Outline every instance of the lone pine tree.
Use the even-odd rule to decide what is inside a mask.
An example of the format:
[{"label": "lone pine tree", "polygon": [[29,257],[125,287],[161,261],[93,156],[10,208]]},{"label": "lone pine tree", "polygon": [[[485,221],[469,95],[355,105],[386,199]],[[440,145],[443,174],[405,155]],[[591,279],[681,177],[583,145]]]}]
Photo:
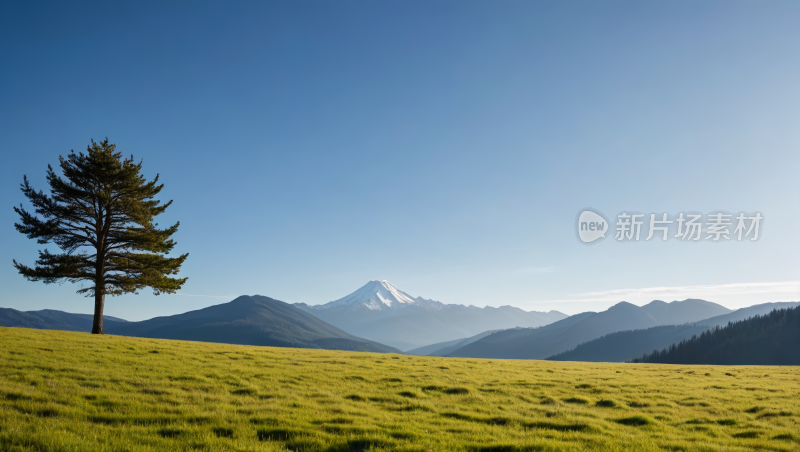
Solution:
[{"label": "lone pine tree", "polygon": [[155,294],[173,293],[180,288],[188,278],[173,278],[189,254],[167,258],[176,243],[171,238],[181,223],[159,230],[153,220],[170,206],[172,201],[165,204],[153,199],[164,187],[158,184],[158,174],[150,183],[141,175],[142,163],[135,163],[132,156],[125,160],[107,140],[99,143],[91,141],[86,154],[71,152],[67,158],[59,157],[63,179],[48,164],[47,179],[51,192],[49,196],[32,188],[25,175],[20,188],[35,209],[35,214],[28,213],[22,206],[13,208],[20,216],[20,223],[14,224],[17,230],[40,244],[55,243],[63,252],[53,255],[45,248],[32,268],[14,261],[15,268],[28,280],[49,283],[64,281],[86,283],[78,292],[94,297],[95,304],[92,334],[102,334],[105,296],[132,293],[147,287],[152,288]]}]

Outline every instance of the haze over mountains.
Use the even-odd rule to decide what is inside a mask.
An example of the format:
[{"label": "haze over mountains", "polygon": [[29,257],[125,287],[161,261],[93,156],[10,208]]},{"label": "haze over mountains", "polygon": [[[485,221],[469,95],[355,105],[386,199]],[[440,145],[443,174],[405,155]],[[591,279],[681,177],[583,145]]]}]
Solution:
[{"label": "haze over mountains", "polygon": [[538,327],[566,318],[566,314],[555,311],[546,312],[526,311],[510,306],[480,308],[455,304],[444,304],[440,302],[412,296],[400,290],[387,281],[372,280],[348,296],[322,305],[311,306],[299,303],[295,305],[325,321],[352,334],[405,350],[426,346],[434,343],[464,339],[487,331],[520,327]]},{"label": "haze over mountains", "polygon": [[[241,296],[230,302],[177,315],[160,317],[138,322],[127,322],[104,315],[104,329],[107,334],[127,336],[251,345],[384,352],[400,352],[391,347],[351,335],[290,304],[262,296]],[[66,313],[59,311],[22,312],[11,309],[0,309],[0,326],[20,326],[34,328],[91,331],[92,315]]]},{"label": "haze over mountains", "polygon": [[574,348],[580,344],[614,332],[633,329],[642,329],[656,326],[681,324],[705,319],[718,315],[730,313],[730,310],[720,305],[702,300],[689,299],[670,303],[655,301],[641,307],[625,302],[619,303],[600,313],[590,312],[575,315],[543,327],[535,329],[520,329],[501,331],[490,335],[456,350],[448,355],[455,357],[527,359],[542,359]]},{"label": "haze over mountains", "polygon": [[[230,302],[182,314],[132,322],[108,316],[104,317],[106,333],[117,335],[252,345],[332,349],[379,352],[399,352],[406,349],[408,354],[479,358],[541,359],[621,362],[664,348],[708,329],[800,303],[769,303],[733,311],[717,304],[695,298],[667,303],[658,300],[640,307],[623,301],[602,312],[586,312],[568,317],[560,312],[530,312],[507,306],[498,308],[451,305],[409,295],[386,281],[371,281],[350,295],[323,305],[290,304],[264,296],[241,296]],[[0,308],[0,325],[89,332],[93,316],[50,310],[25,312]]]},{"label": "haze over mountains", "polygon": [[644,353],[649,353],[655,350],[661,350],[681,341],[690,338],[694,335],[699,335],[711,328],[726,326],[730,322],[736,322],[760,315],[766,315],[776,309],[784,309],[800,306],[799,302],[782,302],[778,303],[766,303],[745,308],[727,314],[700,320],[692,324],[661,326],[645,329],[619,331],[582,344],[571,350],[556,355],[548,358],[554,360],[573,361],[608,362],[622,362],[640,357]]},{"label": "haze over mountains", "polygon": [[446,356],[455,351],[471,343],[481,339],[497,331],[487,331],[477,335],[467,338],[433,344],[415,349],[405,352],[408,354],[426,356]]}]

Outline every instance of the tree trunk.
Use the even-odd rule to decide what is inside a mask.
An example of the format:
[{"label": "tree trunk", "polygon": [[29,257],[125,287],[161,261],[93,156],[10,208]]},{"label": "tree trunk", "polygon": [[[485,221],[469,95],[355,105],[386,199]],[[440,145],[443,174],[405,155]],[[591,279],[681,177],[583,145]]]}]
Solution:
[{"label": "tree trunk", "polygon": [[92,330],[92,334],[103,334],[103,317],[104,301],[105,295],[101,290],[96,290],[95,295],[95,306],[93,324]]}]

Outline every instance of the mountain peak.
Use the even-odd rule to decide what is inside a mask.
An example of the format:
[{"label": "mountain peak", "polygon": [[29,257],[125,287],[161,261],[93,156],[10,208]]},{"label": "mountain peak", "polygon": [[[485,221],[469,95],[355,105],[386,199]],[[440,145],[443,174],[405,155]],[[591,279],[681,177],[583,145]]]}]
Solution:
[{"label": "mountain peak", "polygon": [[638,308],[639,307],[631,303],[624,301],[622,301],[610,307],[609,307],[607,311],[626,309]]},{"label": "mountain peak", "polygon": [[326,309],[345,306],[356,307],[363,306],[370,310],[377,310],[394,309],[406,305],[413,305],[417,304],[417,299],[400,290],[386,280],[372,280],[354,292],[342,298],[320,306],[321,308]]}]

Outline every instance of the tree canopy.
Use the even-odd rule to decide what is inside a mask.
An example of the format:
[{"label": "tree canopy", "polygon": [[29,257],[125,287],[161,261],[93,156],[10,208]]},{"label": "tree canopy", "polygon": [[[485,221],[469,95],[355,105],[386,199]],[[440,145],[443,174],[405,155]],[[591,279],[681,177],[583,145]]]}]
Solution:
[{"label": "tree canopy", "polygon": [[786,309],[775,310],[763,316],[758,315],[736,322],[730,322],[723,329],[718,326],[688,340],[684,340],[660,351],[656,350],[631,361],[635,363],[700,364],[727,365],[800,365],[800,306]]},{"label": "tree canopy", "polygon": [[175,293],[188,279],[174,277],[189,254],[172,257],[167,256],[177,244],[172,238],[181,223],[160,230],[153,220],[171,205],[172,201],[163,204],[154,198],[161,192],[164,184],[158,184],[159,176],[148,182],[141,173],[143,162],[136,163],[132,157],[125,159],[107,139],[102,142],[91,142],[85,154],[71,151],[67,158],[59,157],[62,178],[48,164],[47,177],[50,195],[34,190],[25,175],[20,189],[35,209],[31,214],[22,205],[13,208],[21,218],[15,226],[18,231],[41,244],[55,243],[61,250],[60,254],[41,249],[34,266],[30,267],[14,261],[14,266],[22,276],[31,281],[41,281],[47,284],[63,281],[86,283],[76,292],[95,297],[93,333],[102,334],[102,319],[105,296],[135,293],[144,288],[152,288],[154,294]]}]

